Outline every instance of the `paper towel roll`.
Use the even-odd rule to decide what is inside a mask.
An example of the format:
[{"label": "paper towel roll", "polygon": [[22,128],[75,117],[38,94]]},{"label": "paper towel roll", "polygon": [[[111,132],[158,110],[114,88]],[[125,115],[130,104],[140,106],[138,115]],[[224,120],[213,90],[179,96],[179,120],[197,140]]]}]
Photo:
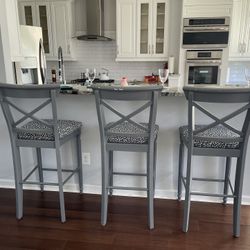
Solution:
[{"label": "paper towel roll", "polygon": [[170,56],[172,57],[169,57],[168,62],[169,73],[172,74],[174,73],[174,57]]}]

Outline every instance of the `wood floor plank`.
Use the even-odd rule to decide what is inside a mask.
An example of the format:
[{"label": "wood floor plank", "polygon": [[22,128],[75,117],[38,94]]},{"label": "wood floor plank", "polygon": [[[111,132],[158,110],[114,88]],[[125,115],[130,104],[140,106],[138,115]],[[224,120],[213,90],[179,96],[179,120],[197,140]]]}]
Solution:
[{"label": "wood floor plank", "polygon": [[5,250],[14,249],[41,249],[66,250],[73,249],[134,250],[161,250],[166,249],[215,250],[245,250],[250,249],[250,206],[242,206],[241,229],[241,235],[239,239],[232,237],[232,205],[227,205],[199,202],[192,202],[191,208],[189,232],[185,234],[181,230],[183,211],[183,201],[155,199],[155,230],[149,230],[147,226],[147,202],[145,198],[119,197],[113,196],[109,200],[108,224],[104,227],[100,225],[100,195],[65,193],[66,214],[67,218],[66,223],[60,223],[59,205],[57,192],[24,191],[24,218],[18,222],[15,217],[15,191],[8,189],[0,189],[0,248]]}]

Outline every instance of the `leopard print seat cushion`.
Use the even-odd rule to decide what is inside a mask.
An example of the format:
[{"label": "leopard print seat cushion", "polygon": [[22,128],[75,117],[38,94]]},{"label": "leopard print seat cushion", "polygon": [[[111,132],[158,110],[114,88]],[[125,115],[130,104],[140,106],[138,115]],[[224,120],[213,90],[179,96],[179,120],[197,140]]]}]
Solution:
[{"label": "leopard print seat cushion", "polygon": [[[40,122],[34,120],[27,123],[21,127],[21,128],[29,130],[24,132],[22,131],[17,134],[18,139],[25,140],[37,140],[54,141],[55,139],[54,134],[51,128],[49,128],[45,125]],[[82,123],[80,122],[75,121],[71,120],[58,120],[58,130],[60,139],[61,139],[71,134],[82,127]],[[53,121],[54,120],[49,119],[45,119],[44,121],[52,125]],[[49,129],[50,130],[49,132],[45,131]]]},{"label": "leopard print seat cushion", "polygon": [[[146,132],[142,129],[129,122],[126,121],[120,124],[119,124],[114,127],[111,128],[106,132],[111,133],[117,133],[117,135],[109,135],[108,138],[108,142],[110,143],[114,143],[133,144],[147,144],[148,142],[148,136],[141,136],[140,134],[144,133]],[[159,126],[155,124],[155,138],[159,130]],[[139,123],[145,127],[148,127],[148,124],[144,123]],[[130,136],[131,134],[136,136]]]},{"label": "leopard print seat cushion", "polygon": [[[235,149],[239,148],[239,142],[235,140],[239,139],[239,135],[235,133],[227,128],[221,125],[217,125],[217,126],[210,129],[208,129],[203,132],[197,134],[197,136],[202,137],[208,137],[212,139],[210,140],[196,139],[194,141],[194,147],[203,148],[210,148],[231,149]],[[184,127],[180,127],[180,133],[183,139],[187,142],[188,142],[188,126],[182,126]],[[204,127],[207,125],[199,125],[195,126],[196,130]],[[217,139],[232,139],[228,142],[224,142]],[[214,141],[213,138],[217,138]]]},{"label": "leopard print seat cushion", "polygon": [[[227,128],[221,125],[217,125],[217,126],[200,133],[197,134],[197,136],[202,137],[208,137],[212,139],[210,140],[195,139],[194,142],[194,147],[203,148],[210,148],[231,149],[235,149],[239,148],[239,143],[240,142],[236,141],[239,137],[240,136]],[[180,133],[183,139],[184,139],[187,143],[189,139],[188,132],[188,126],[182,126],[184,127],[180,127]],[[204,127],[207,125],[197,125],[195,128],[196,130]],[[217,139],[232,139],[228,142],[224,142]],[[216,138],[216,140],[211,140],[214,138]]]}]

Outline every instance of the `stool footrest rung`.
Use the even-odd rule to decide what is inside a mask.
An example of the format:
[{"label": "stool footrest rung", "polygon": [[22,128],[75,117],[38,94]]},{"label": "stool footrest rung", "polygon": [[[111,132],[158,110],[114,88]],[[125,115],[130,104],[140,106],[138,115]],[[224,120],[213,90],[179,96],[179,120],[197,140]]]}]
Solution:
[{"label": "stool footrest rung", "polygon": [[[57,169],[53,168],[42,168],[43,171],[57,171]],[[73,172],[76,170],[68,169],[62,169],[62,172]]]},{"label": "stool footrest rung", "polygon": [[[203,178],[193,177],[192,180],[196,181],[200,181],[215,182],[225,182],[225,180],[223,179],[219,179],[207,178]],[[185,179],[186,181],[186,177],[182,177]]]},{"label": "stool footrest rung", "polygon": [[148,175],[145,173],[133,173],[119,172],[113,172],[113,175],[121,175],[136,176],[143,176],[141,177],[146,176]]},{"label": "stool footrest rung", "polygon": [[130,187],[116,186],[108,186],[108,189],[114,189],[123,190],[127,190],[142,191],[146,191],[149,189],[145,188],[135,187]]},{"label": "stool footrest rung", "polygon": [[192,195],[203,196],[218,197],[222,197],[233,198],[236,196],[234,195],[230,195],[218,194],[210,193],[196,192],[191,192],[190,194]]}]

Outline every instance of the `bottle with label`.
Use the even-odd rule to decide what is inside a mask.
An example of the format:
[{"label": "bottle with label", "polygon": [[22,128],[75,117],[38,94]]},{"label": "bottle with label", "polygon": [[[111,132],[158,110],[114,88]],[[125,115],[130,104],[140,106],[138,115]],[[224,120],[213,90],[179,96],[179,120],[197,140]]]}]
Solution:
[{"label": "bottle with label", "polygon": [[52,82],[55,83],[56,83],[56,70],[54,69],[51,70],[52,76]]}]

